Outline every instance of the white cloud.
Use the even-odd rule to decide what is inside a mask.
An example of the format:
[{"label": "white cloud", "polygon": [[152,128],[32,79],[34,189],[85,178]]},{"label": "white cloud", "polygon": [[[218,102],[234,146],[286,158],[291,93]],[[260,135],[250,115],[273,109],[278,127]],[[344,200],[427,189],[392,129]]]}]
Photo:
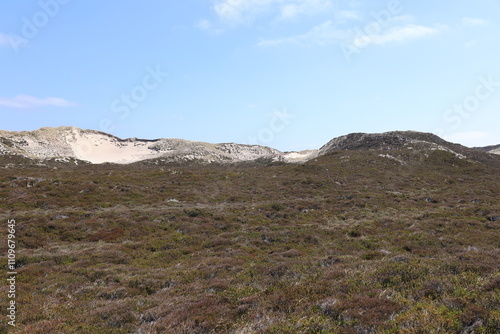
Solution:
[{"label": "white cloud", "polygon": [[299,0],[294,3],[285,4],[281,6],[280,10],[280,14],[279,18],[284,19],[294,19],[300,16],[307,15],[315,15],[331,11],[334,9],[332,2],[325,0]]},{"label": "white cloud", "polygon": [[67,107],[76,106],[76,104],[61,98],[50,97],[46,98],[38,98],[26,95],[18,95],[14,97],[0,97],[0,106],[4,106],[9,107],[20,109],[26,109],[40,107],[48,106],[59,107]]},{"label": "white cloud", "polygon": [[390,25],[391,24],[395,25],[398,24],[409,24],[416,21],[416,19],[414,16],[410,15],[400,15],[398,16],[393,17],[388,21]]},{"label": "white cloud", "polygon": [[485,25],[489,22],[485,20],[480,18],[473,18],[465,17],[462,19],[462,23],[465,25],[470,26],[478,26]]},{"label": "white cloud", "polygon": [[233,23],[240,23],[244,21],[254,17],[260,14],[260,15],[266,11],[279,0],[219,0],[214,4],[213,8],[218,17],[223,21]]},{"label": "white cloud", "polygon": [[271,46],[275,46],[287,44],[294,44],[302,46],[318,45],[322,46],[331,44],[340,41],[348,36],[347,31],[343,31],[336,28],[335,24],[331,21],[327,21],[313,28],[309,31],[303,34],[293,36],[280,39],[268,40],[263,40],[258,43],[258,46],[266,47]]},{"label": "white cloud", "polygon": [[[259,42],[257,46],[274,46],[288,44],[293,44],[303,46],[318,45],[323,46],[338,43],[347,39],[352,38],[352,31],[337,28],[333,21],[326,21],[303,34],[277,39],[264,39]],[[365,47],[371,44],[383,44],[393,42],[405,42],[409,40],[419,38],[436,34],[446,29],[446,26],[439,26],[435,28],[412,24],[409,24],[404,26],[396,27],[389,29],[385,32],[378,34],[367,34],[355,37],[350,41],[354,47],[361,48]]]},{"label": "white cloud", "polygon": [[216,0],[213,6],[215,12],[219,19],[227,23],[237,24],[245,22],[249,22],[261,16],[267,15],[271,15],[275,18],[285,20],[290,19],[294,19],[300,16],[315,15],[334,10],[334,3],[330,0]]},{"label": "white cloud", "polygon": [[359,13],[353,10],[341,10],[337,12],[336,13],[335,15],[338,21],[343,23],[344,22],[351,20],[361,20],[362,18],[359,14]]},{"label": "white cloud", "polygon": [[361,47],[365,47],[371,44],[383,44],[393,42],[405,42],[409,40],[428,36],[436,34],[446,29],[446,26],[439,26],[435,28],[412,24],[404,26],[391,28],[387,32],[379,34],[375,34],[367,35],[356,37],[353,41],[353,46],[360,48]]}]

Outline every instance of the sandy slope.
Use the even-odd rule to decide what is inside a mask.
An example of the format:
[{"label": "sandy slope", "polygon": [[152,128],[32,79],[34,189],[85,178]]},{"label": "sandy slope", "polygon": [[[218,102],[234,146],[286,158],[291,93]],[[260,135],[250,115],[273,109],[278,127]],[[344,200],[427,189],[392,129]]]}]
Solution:
[{"label": "sandy slope", "polygon": [[148,159],[160,158],[172,161],[185,161],[198,160],[206,162],[234,162],[255,160],[261,158],[277,161],[289,161],[298,162],[305,161],[314,156],[315,151],[283,153],[277,150],[267,147],[255,145],[243,145],[231,143],[219,144],[214,144],[177,139],[168,139],[146,140],[134,138],[124,140],[102,132],[91,130],[84,130],[74,127],[61,127],[57,128],[43,128],[33,131],[14,132],[0,131],[0,154],[12,153],[34,158],[55,158],[66,157],[75,158],[93,163],[114,163],[125,164]]},{"label": "sandy slope", "polygon": [[[282,152],[268,147],[256,145],[243,145],[232,143],[214,144],[177,139],[163,139],[149,140],[133,138],[121,139],[109,134],[93,130],[84,130],[74,127],[61,127],[57,128],[43,128],[33,131],[12,132],[0,130],[0,154],[16,154],[32,158],[42,159],[53,158],[74,158],[95,163],[112,163],[125,164],[150,159],[158,159],[176,162],[194,161],[207,162],[236,162],[251,161],[259,159],[297,163],[301,163],[315,158],[320,155],[339,150],[372,149],[390,150],[394,148],[411,148],[415,145],[422,145],[433,150],[442,150],[450,152],[461,158],[466,158],[469,154],[473,155],[487,148],[474,150],[447,142],[435,135],[410,131],[375,134],[356,133],[334,138],[318,150],[312,150],[297,152]],[[488,152],[500,155],[500,149],[493,145]]]}]

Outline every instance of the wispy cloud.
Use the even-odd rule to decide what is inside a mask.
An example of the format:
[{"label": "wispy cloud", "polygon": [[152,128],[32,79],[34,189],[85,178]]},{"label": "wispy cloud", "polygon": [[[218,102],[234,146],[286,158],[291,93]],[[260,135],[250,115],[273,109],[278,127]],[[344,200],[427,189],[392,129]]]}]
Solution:
[{"label": "wispy cloud", "polygon": [[463,17],[462,22],[464,25],[471,26],[480,26],[488,24],[488,21],[484,19],[478,18]]},{"label": "wispy cloud", "polygon": [[319,45],[321,46],[339,43],[351,39],[351,44],[357,48],[363,48],[374,43],[379,45],[393,42],[405,42],[410,40],[432,35],[437,34],[446,29],[448,27],[441,25],[433,28],[420,25],[410,24],[391,28],[384,32],[377,34],[365,35],[352,37],[353,32],[345,29],[340,29],[333,21],[329,20],[313,28],[306,33],[278,39],[264,39],[259,42],[257,46],[267,47],[288,44],[293,44],[301,46]]},{"label": "wispy cloud", "polygon": [[314,17],[325,17],[326,15],[337,24],[343,24],[352,21],[359,21],[362,17],[356,9],[360,6],[356,1],[350,0],[212,0],[212,9],[216,17],[210,20],[204,19],[200,20],[196,23],[196,27],[201,30],[210,33],[220,33],[226,31],[227,29],[242,25],[250,26],[257,21],[263,22],[285,24],[296,23],[302,19]]},{"label": "wispy cloud", "polygon": [[348,37],[348,32],[337,29],[333,21],[329,20],[319,25],[314,27],[306,33],[278,39],[263,39],[256,45],[263,47],[267,47],[288,44],[293,44],[301,46],[305,46],[318,45],[322,46],[331,44],[342,40]]},{"label": "wispy cloud", "polygon": [[363,47],[367,46],[371,44],[384,44],[392,42],[405,42],[410,40],[433,35],[437,34],[441,32],[448,27],[441,25],[434,28],[420,25],[410,24],[409,25],[396,27],[390,29],[385,33],[361,36],[354,39],[353,44],[356,47]]},{"label": "wispy cloud", "polygon": [[294,19],[300,16],[305,16],[316,15],[322,13],[334,11],[334,7],[332,2],[325,0],[299,0],[294,3],[289,3],[281,5],[279,9],[280,14],[278,18],[285,19]]},{"label": "wispy cloud", "polygon": [[0,106],[2,106],[20,109],[27,109],[39,107],[44,107],[48,106],[57,107],[67,107],[76,106],[77,104],[66,100],[62,98],[51,97],[43,98],[39,98],[31,96],[25,95],[18,95],[14,97],[0,97]]},{"label": "wispy cloud", "polygon": [[261,16],[270,15],[277,19],[284,19],[282,20],[294,19],[301,16],[307,16],[319,14],[335,10],[334,2],[330,0],[241,0],[216,0],[213,6],[213,9],[220,20],[227,23],[238,24],[246,22],[250,22]]},{"label": "wispy cloud", "polygon": [[339,23],[343,23],[347,21],[353,20],[357,21],[362,19],[361,15],[356,11],[354,10],[340,10],[335,13],[336,19],[337,19]]},{"label": "wispy cloud", "polygon": [[270,8],[278,2],[278,0],[217,0],[213,6],[214,11],[220,20],[230,23],[241,23],[249,20],[270,10]]}]

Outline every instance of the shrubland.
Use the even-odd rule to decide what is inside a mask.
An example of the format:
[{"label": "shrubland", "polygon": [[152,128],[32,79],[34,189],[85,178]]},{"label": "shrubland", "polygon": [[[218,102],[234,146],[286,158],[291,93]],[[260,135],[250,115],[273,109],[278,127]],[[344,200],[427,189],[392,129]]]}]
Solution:
[{"label": "shrubland", "polygon": [[[497,333],[500,329],[500,172],[500,158],[491,158],[489,163],[459,158],[445,151],[396,150],[391,152],[358,150],[335,152],[304,164],[281,164],[266,162],[228,165],[164,164],[154,161],[123,165],[66,164],[53,162],[36,163],[16,157],[0,157],[0,208],[2,221],[16,219],[18,312],[16,329],[0,323],[0,332],[25,333],[407,333]],[[0,287],[4,310],[7,285]],[[6,246],[2,241],[0,250],[5,264]]]}]

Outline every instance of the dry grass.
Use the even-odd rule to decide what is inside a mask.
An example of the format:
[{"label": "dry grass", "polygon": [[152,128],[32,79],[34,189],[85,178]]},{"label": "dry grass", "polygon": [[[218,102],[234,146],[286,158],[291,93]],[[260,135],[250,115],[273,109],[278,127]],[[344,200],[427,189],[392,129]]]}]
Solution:
[{"label": "dry grass", "polygon": [[[0,169],[1,219],[17,219],[18,261],[18,328],[11,333],[139,333],[191,333],[497,333],[500,328],[499,222],[489,217],[500,216],[500,160],[495,158],[488,164],[461,160],[445,152],[391,151],[406,165],[379,156],[377,151],[338,152],[303,165],[268,164],[221,166],[135,164],[126,166],[65,165],[49,163],[44,167],[26,163],[20,160],[0,158],[0,167],[10,162],[14,167]],[[10,329],[2,322],[0,333]],[[5,297],[6,288],[3,284],[0,294]],[[3,242],[1,254],[6,254]]]}]

